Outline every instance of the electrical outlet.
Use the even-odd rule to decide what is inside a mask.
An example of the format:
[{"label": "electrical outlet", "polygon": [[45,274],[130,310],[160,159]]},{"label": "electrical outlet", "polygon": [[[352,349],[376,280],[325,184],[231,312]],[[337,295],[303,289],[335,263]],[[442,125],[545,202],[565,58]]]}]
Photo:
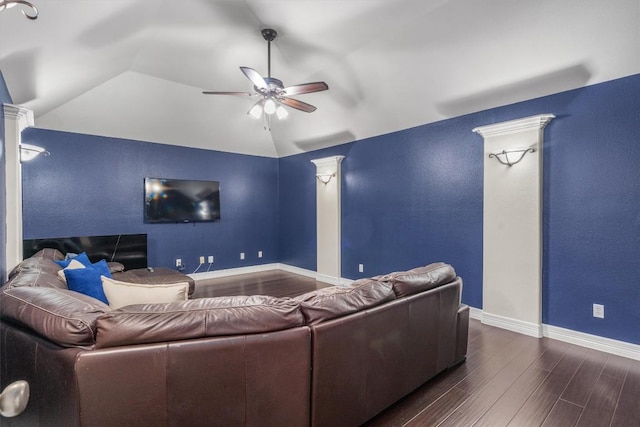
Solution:
[{"label": "electrical outlet", "polygon": [[199,258],[199,262],[200,264],[204,264],[205,262],[205,258],[204,256],[200,256]]},{"label": "electrical outlet", "polygon": [[210,264],[214,263],[214,256],[212,255],[208,257],[208,263]]},{"label": "electrical outlet", "polygon": [[245,259],[245,254],[246,253],[242,252],[240,254],[240,259],[243,260]]},{"label": "electrical outlet", "polygon": [[262,258],[263,254],[263,253],[262,251],[258,251],[258,258]]},{"label": "electrical outlet", "polygon": [[358,264],[358,271],[361,273],[365,272],[364,271],[364,265],[362,264]]},{"label": "electrical outlet", "polygon": [[600,304],[593,304],[593,317],[604,319],[604,305]]},{"label": "electrical outlet", "polygon": [[181,267],[182,265],[182,260],[179,258],[177,258],[176,261],[176,267]]}]

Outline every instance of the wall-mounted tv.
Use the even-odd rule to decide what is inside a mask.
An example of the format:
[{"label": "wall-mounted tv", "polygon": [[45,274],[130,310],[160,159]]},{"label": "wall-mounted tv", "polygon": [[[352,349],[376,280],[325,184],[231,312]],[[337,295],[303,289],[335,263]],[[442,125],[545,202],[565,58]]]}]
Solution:
[{"label": "wall-mounted tv", "polygon": [[145,222],[150,223],[195,222],[207,222],[220,220],[220,209],[219,182],[215,181],[185,180],[153,178],[144,178],[145,196],[145,206],[144,210]]}]

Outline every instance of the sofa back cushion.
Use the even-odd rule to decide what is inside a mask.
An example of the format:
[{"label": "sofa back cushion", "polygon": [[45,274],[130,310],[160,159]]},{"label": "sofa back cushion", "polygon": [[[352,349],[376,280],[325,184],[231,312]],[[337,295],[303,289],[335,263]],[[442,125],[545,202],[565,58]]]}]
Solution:
[{"label": "sofa back cushion", "polygon": [[3,288],[0,292],[0,316],[3,320],[15,323],[34,331],[43,337],[64,347],[77,347],[92,348],[95,343],[96,319],[109,310],[108,306],[93,298],[72,291],[54,288],[22,286],[13,288]]},{"label": "sofa back cushion", "polygon": [[392,288],[388,283],[375,281],[370,279],[360,279],[347,286],[336,286],[324,288],[301,295],[295,298],[300,303],[307,325],[313,325],[378,305],[395,298]]},{"label": "sofa back cushion", "polygon": [[397,297],[402,297],[425,291],[450,282],[456,278],[456,273],[454,269],[451,265],[441,262],[436,262],[423,267],[419,267],[408,271],[390,273],[386,275],[378,276],[371,279],[390,283]]},{"label": "sofa back cushion", "polygon": [[283,299],[267,296],[256,295],[197,299],[163,304],[145,304],[131,305],[106,313],[97,320],[97,336],[96,347],[100,348],[145,343],[181,340],[215,336],[237,335],[262,333],[303,326],[304,318],[296,301],[289,299]]}]

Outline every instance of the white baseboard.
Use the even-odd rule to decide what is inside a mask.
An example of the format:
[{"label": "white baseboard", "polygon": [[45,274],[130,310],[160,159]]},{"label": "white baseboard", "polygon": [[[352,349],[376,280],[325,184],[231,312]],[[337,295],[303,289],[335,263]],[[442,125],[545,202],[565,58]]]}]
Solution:
[{"label": "white baseboard", "polygon": [[516,332],[521,334],[539,338],[543,337],[541,324],[536,324],[516,319],[506,317],[485,312],[482,313],[482,323],[485,324]]},{"label": "white baseboard", "polygon": [[[478,320],[485,324],[535,337],[545,337],[596,350],[636,360],[640,360],[640,345],[620,341],[576,331],[545,324],[537,325],[487,313],[484,313],[481,309],[470,307],[470,318]],[[536,335],[539,331],[540,335]]]},{"label": "white baseboard", "polygon": [[544,336],[561,341],[567,342],[572,344],[605,352],[640,361],[640,345],[625,342],[571,330],[549,325],[543,324],[543,328]]}]

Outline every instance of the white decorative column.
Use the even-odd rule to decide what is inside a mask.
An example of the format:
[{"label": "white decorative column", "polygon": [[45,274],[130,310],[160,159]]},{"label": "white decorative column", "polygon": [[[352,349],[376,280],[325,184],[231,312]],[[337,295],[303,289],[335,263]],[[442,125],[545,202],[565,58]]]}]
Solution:
[{"label": "white decorative column", "polygon": [[543,146],[544,126],[556,116],[550,114],[545,114],[479,127],[472,130],[484,136],[483,289],[483,307],[482,322],[491,325],[536,337],[542,337],[542,224]]},{"label": "white decorative column", "polygon": [[33,112],[25,108],[9,104],[4,104],[5,130],[5,167],[6,189],[6,246],[5,250],[6,256],[6,267],[7,273],[21,261],[23,257],[22,198],[22,181],[20,155],[21,131],[34,124]]},{"label": "white decorative column", "polygon": [[336,285],[340,283],[341,273],[341,163],[345,156],[334,156],[310,161],[315,164],[316,168],[317,229],[317,270],[318,280]]}]

